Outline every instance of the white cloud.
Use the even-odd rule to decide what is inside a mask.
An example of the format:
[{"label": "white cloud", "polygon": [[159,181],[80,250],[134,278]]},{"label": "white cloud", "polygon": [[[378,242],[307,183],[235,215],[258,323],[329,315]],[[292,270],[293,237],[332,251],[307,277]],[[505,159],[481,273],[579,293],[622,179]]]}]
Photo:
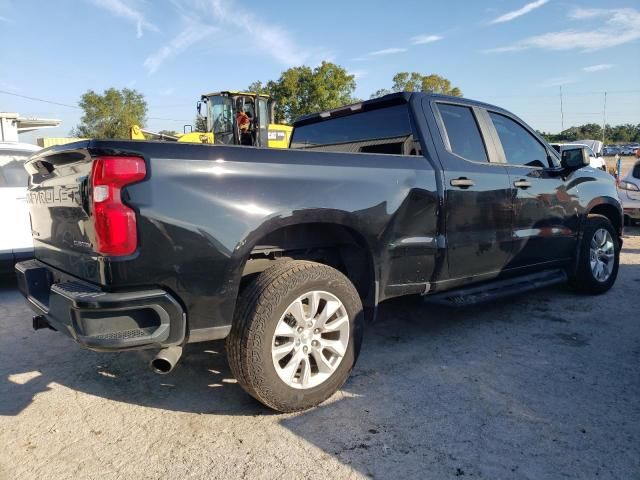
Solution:
[{"label": "white cloud", "polygon": [[387,49],[383,49],[367,53],[368,56],[376,56],[389,55],[406,52],[408,50],[405,48],[385,48]]},{"label": "white cloud", "polygon": [[584,19],[592,18],[608,14],[606,9],[591,8],[592,9],[579,8],[575,8],[569,15],[570,18],[579,20]]},{"label": "white cloud", "polygon": [[243,44],[243,49],[257,49],[265,53],[284,65],[289,66],[294,66],[306,63],[318,63],[320,58],[327,59],[330,55],[326,52],[302,47],[298,41],[294,40],[290,33],[278,25],[267,22],[263,16],[259,16],[232,0],[187,0],[186,5],[194,5],[201,12],[202,16],[210,16],[222,30],[229,34],[240,33],[245,40]]},{"label": "white cloud", "polygon": [[165,61],[173,57],[190,46],[200,41],[219,29],[209,25],[204,25],[189,19],[185,19],[188,25],[175,37],[167,44],[163,46],[153,54],[146,58],[144,62],[144,66],[150,74],[155,73]]},{"label": "white cloud", "polygon": [[142,12],[128,5],[122,0],[91,0],[95,5],[108,11],[117,16],[125,19],[135,24],[136,26],[138,38],[142,37],[144,29],[157,32],[158,28],[147,20]]},{"label": "white cloud", "polygon": [[508,22],[528,13],[542,6],[548,2],[548,0],[537,0],[524,5],[522,8],[508,12],[496,18],[489,23],[492,24]]},{"label": "white cloud", "polygon": [[578,49],[587,52],[610,48],[640,39],[640,30],[638,26],[640,22],[640,12],[631,8],[621,9],[577,9],[570,14],[570,18],[581,20],[598,18],[599,26],[581,30],[567,30],[547,33],[526,38],[508,46],[485,50],[485,53],[496,53],[520,51],[535,48],[555,51]]},{"label": "white cloud", "polygon": [[595,64],[597,65],[588,66],[583,68],[582,70],[586,72],[596,72],[610,69],[614,67],[614,65],[612,64]]},{"label": "white cloud", "polygon": [[430,35],[424,34],[422,35],[418,35],[411,38],[410,40],[413,45],[417,45],[430,43],[438,41],[443,39],[443,37],[442,36],[434,35]]}]

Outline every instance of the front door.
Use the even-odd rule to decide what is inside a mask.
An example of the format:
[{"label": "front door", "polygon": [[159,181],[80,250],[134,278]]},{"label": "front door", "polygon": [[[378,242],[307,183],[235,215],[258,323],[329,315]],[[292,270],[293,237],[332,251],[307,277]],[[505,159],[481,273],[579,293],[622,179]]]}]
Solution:
[{"label": "front door", "polygon": [[444,172],[446,202],[444,206],[447,249],[448,255],[448,279],[458,284],[473,280],[488,279],[498,276],[510,259],[511,223],[511,190],[507,170],[503,164],[490,162],[489,150],[494,145],[485,141],[486,133],[478,120],[478,110],[474,107],[462,104],[436,102],[433,109],[441,134],[443,145],[438,151]]},{"label": "front door", "polygon": [[488,111],[488,115],[497,134],[509,175],[510,187],[513,193],[513,207],[512,258],[507,267],[512,268],[543,266],[553,261],[567,261],[574,256],[577,239],[578,215],[577,187],[570,188],[556,168],[554,158],[544,145],[522,124],[515,119],[501,113]]},{"label": "front door", "polygon": [[256,146],[268,146],[268,135],[269,115],[268,100],[265,98],[257,97],[257,125],[256,142]]}]

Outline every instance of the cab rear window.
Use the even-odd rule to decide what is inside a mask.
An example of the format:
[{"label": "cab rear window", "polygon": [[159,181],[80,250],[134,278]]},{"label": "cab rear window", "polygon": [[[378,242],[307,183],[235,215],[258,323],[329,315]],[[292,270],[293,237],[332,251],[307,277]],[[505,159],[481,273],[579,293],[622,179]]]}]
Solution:
[{"label": "cab rear window", "polygon": [[420,154],[419,146],[414,139],[407,104],[402,104],[328,119],[313,123],[296,127],[293,134],[291,145],[291,149],[311,149],[315,150],[357,153],[371,153],[405,155],[413,155]]}]

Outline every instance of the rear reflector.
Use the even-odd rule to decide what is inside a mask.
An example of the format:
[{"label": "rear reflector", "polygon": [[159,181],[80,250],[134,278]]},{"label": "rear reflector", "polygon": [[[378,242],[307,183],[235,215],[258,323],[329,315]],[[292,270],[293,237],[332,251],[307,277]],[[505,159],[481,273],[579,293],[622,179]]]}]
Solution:
[{"label": "rear reflector", "polygon": [[144,160],[138,157],[121,157],[103,156],[95,159],[92,168],[92,210],[96,237],[95,248],[98,254],[113,256],[129,255],[135,252],[137,245],[136,216],[134,211],[122,202],[121,189],[127,185],[142,180],[146,174],[146,168]]}]

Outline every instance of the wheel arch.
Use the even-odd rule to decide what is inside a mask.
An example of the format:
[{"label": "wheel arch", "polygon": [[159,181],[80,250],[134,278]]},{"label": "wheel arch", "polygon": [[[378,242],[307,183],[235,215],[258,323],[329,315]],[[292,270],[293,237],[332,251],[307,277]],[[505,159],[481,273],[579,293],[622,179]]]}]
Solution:
[{"label": "wheel arch", "polygon": [[623,212],[619,201],[609,197],[599,197],[592,200],[586,210],[587,215],[595,214],[604,216],[610,220],[619,237],[622,235],[623,219]]},{"label": "wheel arch", "polygon": [[[275,261],[281,259],[305,259],[329,265],[342,272],[354,285],[360,295],[366,316],[370,319],[373,317],[378,300],[378,288],[379,274],[378,263],[372,240],[368,238],[357,228],[356,221],[345,215],[325,211],[323,215],[313,217],[308,216],[303,220],[276,218],[263,224],[240,241],[231,256],[232,270],[228,277],[228,284],[233,291],[234,298],[238,297],[248,281],[267,268]],[[233,319],[233,311],[228,318]]]}]

